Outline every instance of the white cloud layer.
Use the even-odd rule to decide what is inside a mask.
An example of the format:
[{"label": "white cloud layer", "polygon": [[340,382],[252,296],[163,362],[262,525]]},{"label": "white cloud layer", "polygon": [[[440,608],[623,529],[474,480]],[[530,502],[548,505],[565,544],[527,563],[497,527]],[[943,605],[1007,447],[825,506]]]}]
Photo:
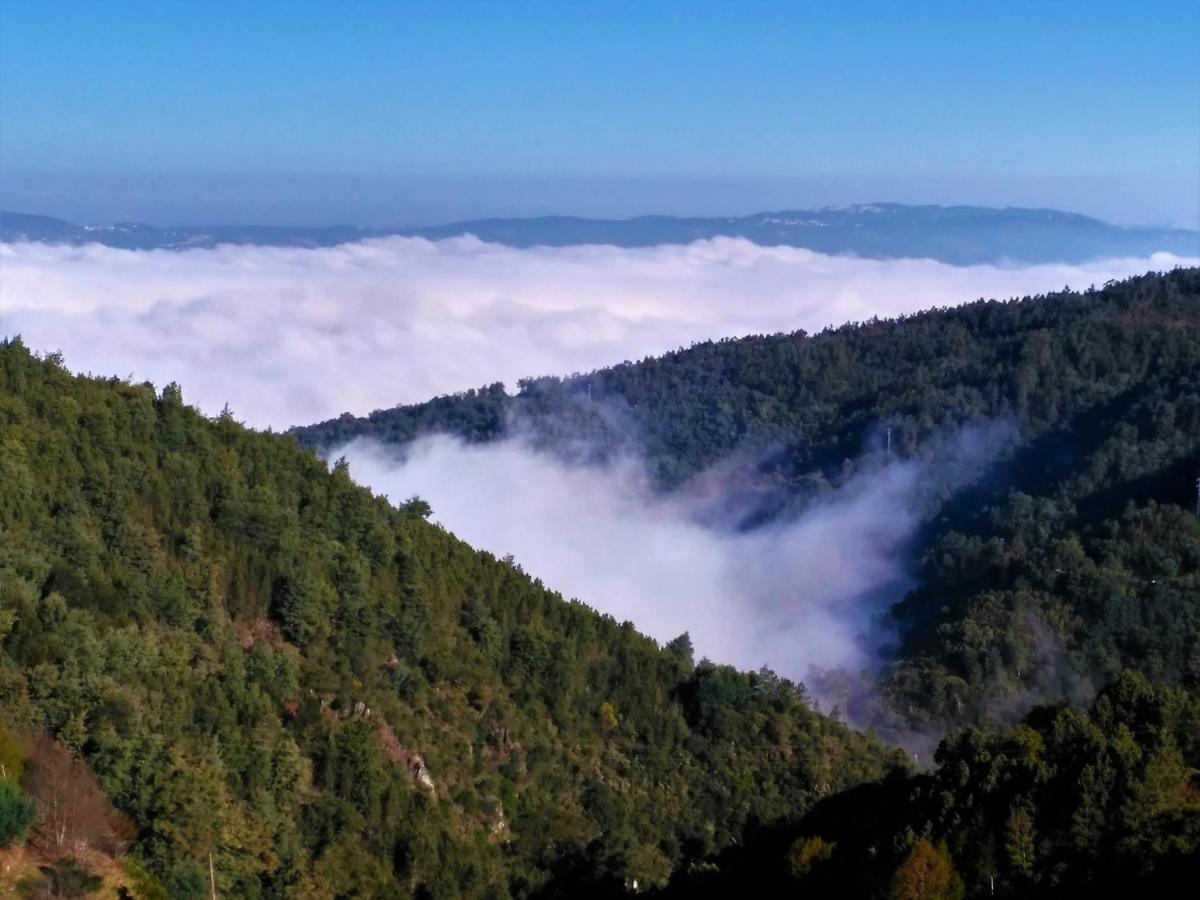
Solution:
[{"label": "white cloud layer", "polygon": [[283,428],[350,412],[357,414],[501,380],[512,386],[520,376],[578,372],[662,352],[709,338],[805,329],[953,304],[984,296],[1010,296],[1092,284],[1182,262],[1168,256],[1022,268],[952,266],[928,260],[868,260],[827,256],[796,248],[764,248],[740,239],[718,239],[681,246],[629,249],[601,246],[517,249],[461,238],[442,242],[391,237],[321,250],[235,246],[189,251],[128,251],[93,245],[78,248],[37,244],[0,244],[0,333],[21,335],[34,350],[62,350],[72,370],[183,385],[185,399],[213,415],[226,403],[250,425]]}]

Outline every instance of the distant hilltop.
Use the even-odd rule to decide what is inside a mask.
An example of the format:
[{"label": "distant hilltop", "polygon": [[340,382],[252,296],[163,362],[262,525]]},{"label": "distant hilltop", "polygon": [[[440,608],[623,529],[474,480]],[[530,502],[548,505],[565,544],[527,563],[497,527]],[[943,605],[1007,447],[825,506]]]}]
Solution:
[{"label": "distant hilltop", "polygon": [[741,217],[681,217],[657,215],[615,220],[560,216],[479,219],[432,226],[394,228],[341,226],[308,227],[223,225],[162,227],[140,223],[78,224],[46,216],[0,211],[0,242],[95,243],[117,248],[178,250],[230,244],[288,247],[328,247],[364,239],[397,236],[443,239],[472,235],[484,241],[520,248],[603,244],[629,248],[686,243],[720,237],[742,238],[760,245],[797,247],[830,254],[847,254],[876,259],[929,258],[952,264],[1077,262],[1121,256],[1145,257],[1160,251],[1184,257],[1200,257],[1200,232],[1182,229],[1119,226],[1079,214],[1050,209],[1000,208],[872,203],[802,210],[763,212]]}]

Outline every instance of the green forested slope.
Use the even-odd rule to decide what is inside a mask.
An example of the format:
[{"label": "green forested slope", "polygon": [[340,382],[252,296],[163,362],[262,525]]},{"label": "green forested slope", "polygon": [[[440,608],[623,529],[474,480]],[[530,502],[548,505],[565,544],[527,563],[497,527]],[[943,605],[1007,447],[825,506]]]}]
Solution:
[{"label": "green forested slope", "polygon": [[661,649],[632,628],[554,594],[510,564],[473,550],[425,520],[419,501],[398,510],[351,483],[344,469],[329,470],[290,437],[250,432],[226,416],[211,422],[183,404],[179,390],[74,376],[11,340],[0,348],[0,748],[18,746],[2,776],[12,779],[22,752],[37,772],[32,743],[45,733],[88,765],[119,816],[105,825],[108,843],[127,846],[144,896],[207,897],[210,858],[221,897],[571,895],[587,884],[656,883],[736,841],[748,821],[794,820],[822,796],[883,773],[896,761],[877,744],[810,710],[800,689],[769,674],[694,665],[686,639]]},{"label": "green forested slope", "polygon": [[[734,452],[772,499],[762,515],[787,515],[879,455],[874,436],[890,426],[897,456],[918,455],[928,441],[966,422],[1013,421],[1020,437],[978,481],[929,512],[914,565],[918,586],[893,610],[903,643],[878,684],[886,718],[935,727],[1017,718],[1033,702],[1075,695],[1091,709],[1037,708],[1015,728],[955,730],[938,751],[936,771],[914,776],[873,742],[811,711],[801,690],[772,676],[694,664],[685,639],[661,649],[633,629],[553,594],[509,563],[472,550],[428,522],[420,501],[392,509],[282,436],[249,432],[227,416],[209,422],[184,405],[178,389],[74,377],[13,341],[0,345],[0,843],[19,842],[52,774],[86,800],[91,771],[115,812],[78,802],[75,830],[109,853],[124,852],[122,881],[135,896],[207,897],[210,859],[220,896],[597,896],[667,883],[670,895],[803,892],[815,896],[902,896],[913,878],[941,886],[928,896],[1115,896],[1142,883],[1162,894],[1194,872],[1200,844],[1200,521],[1191,509],[1200,468],[1200,272],[1188,270],[1130,280],[1092,292],[972,306],[822,333],[722,342],[568,381],[530,381],[515,399],[496,389],[378,416],[366,431],[402,439],[439,428],[490,440],[516,422],[550,445],[586,434],[600,451],[635,443],[668,487]],[[304,433],[307,442],[337,442],[365,427],[343,421]],[[27,839],[47,845],[43,812]]]},{"label": "green forested slope", "polygon": [[548,446],[602,455],[617,447],[637,449],[667,489],[727,457],[742,461],[762,499],[758,516],[788,515],[866,464],[877,465],[886,428],[897,457],[914,456],[941,436],[971,422],[1012,422],[1019,436],[978,482],[927,512],[913,565],[918,587],[892,611],[902,639],[896,658],[883,676],[889,716],[946,725],[1014,714],[1029,698],[1084,697],[1131,665],[1159,680],[1195,686],[1200,678],[1200,522],[1193,513],[1200,467],[1200,269],[1183,269],[1138,277],[1092,290],[993,302],[839,327],[811,337],[801,333],[715,342],[573,378],[528,380],[511,398],[498,387],[298,430],[302,442],[328,449],[360,435],[398,444],[440,429],[482,442],[519,429]]},{"label": "green forested slope", "polygon": [[1125,672],[1103,690],[1087,710],[1051,706],[1034,710],[1020,725],[994,733],[968,728],[952,733],[939,747],[935,771],[913,775],[898,772],[880,782],[854,788],[823,801],[798,824],[758,831],[705,870],[679,874],[667,894],[672,897],[795,896],[818,898],[877,897],[953,900],[963,897],[1056,898],[1192,897],[1200,870],[1200,693],[1151,683],[1136,673]]}]

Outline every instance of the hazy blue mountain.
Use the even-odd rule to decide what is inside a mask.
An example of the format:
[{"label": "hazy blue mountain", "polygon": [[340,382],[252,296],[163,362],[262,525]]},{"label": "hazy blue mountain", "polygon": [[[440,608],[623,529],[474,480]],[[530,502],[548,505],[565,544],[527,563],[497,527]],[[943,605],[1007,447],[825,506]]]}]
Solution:
[{"label": "hazy blue mountain", "polygon": [[894,204],[868,204],[803,211],[764,212],[742,217],[687,218],[649,215],[620,221],[562,216],[484,219],[431,226],[397,228],[246,226],[160,227],[136,223],[78,225],[54,218],[0,211],[0,240],[81,244],[94,242],[114,247],[143,249],[209,247],[224,243],[275,246],[324,247],[366,238],[396,235],[441,239],[471,234],[483,240],[518,247],[599,244],[634,247],[684,243],[721,236],[745,238],[761,245],[802,247],[821,252],[877,258],[927,257],[958,265],[992,262],[1077,262],[1111,256],[1143,256],[1162,251],[1184,256],[1200,256],[1200,232],[1179,229],[1116,226],[1087,216],[1047,209],[917,206]]}]

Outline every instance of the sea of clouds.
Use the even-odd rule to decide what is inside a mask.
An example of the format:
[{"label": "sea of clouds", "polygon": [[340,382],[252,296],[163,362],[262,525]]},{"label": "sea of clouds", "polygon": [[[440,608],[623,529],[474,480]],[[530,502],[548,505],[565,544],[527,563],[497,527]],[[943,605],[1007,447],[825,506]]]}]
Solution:
[{"label": "sea of clouds", "polygon": [[1093,284],[1181,262],[1168,256],[1067,265],[957,267],[929,260],[866,260],[728,239],[637,249],[596,246],[519,249],[462,238],[436,242],[397,237],[319,249],[225,246],[214,249],[134,251],[91,245],[0,244],[0,334],[20,334],[34,350],[61,350],[71,370],[182,385],[185,399],[212,415],[228,403],[236,417],[250,425],[280,429],[351,412],[356,414],[500,381],[512,386],[519,377],[584,371],[713,338],[806,329],[960,303],[980,297],[1004,297]]}]

